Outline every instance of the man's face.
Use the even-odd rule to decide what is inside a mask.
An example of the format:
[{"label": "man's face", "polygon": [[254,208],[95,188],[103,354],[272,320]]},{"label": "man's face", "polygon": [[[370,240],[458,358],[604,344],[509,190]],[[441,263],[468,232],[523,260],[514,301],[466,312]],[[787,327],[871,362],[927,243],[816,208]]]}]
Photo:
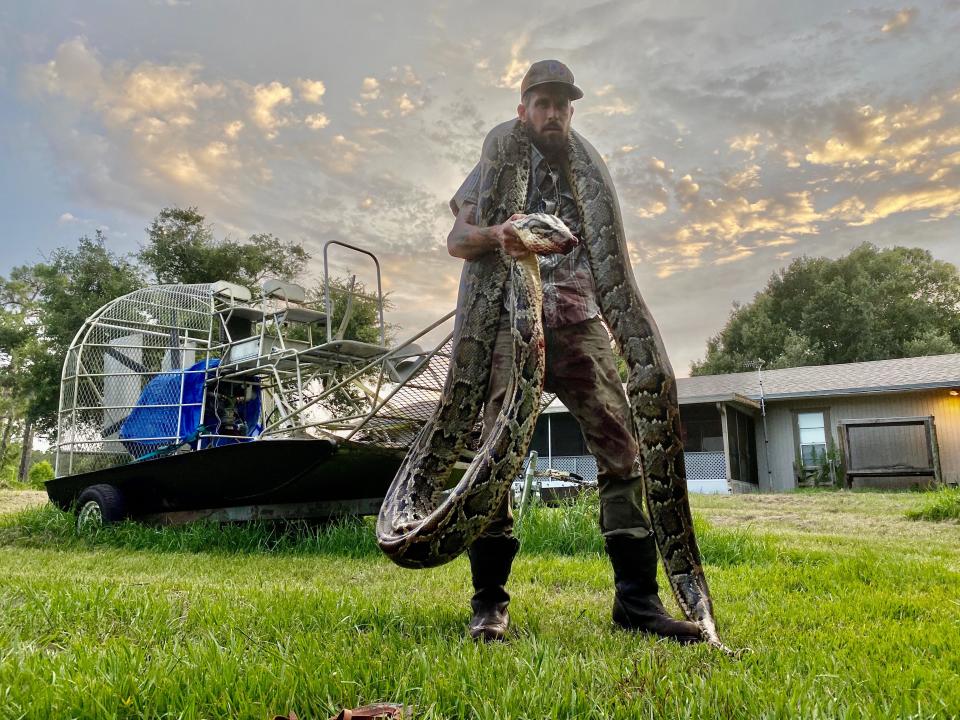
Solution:
[{"label": "man's face", "polygon": [[521,103],[518,107],[518,117],[526,126],[532,140],[545,155],[558,155],[566,146],[573,114],[573,107],[565,87],[557,84],[546,84],[531,89],[526,103]]}]

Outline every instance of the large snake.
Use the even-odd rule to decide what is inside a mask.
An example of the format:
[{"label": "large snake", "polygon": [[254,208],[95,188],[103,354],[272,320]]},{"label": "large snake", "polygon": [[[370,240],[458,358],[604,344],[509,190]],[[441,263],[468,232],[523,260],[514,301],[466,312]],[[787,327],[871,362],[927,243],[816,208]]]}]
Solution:
[{"label": "large snake", "polygon": [[[376,522],[379,547],[398,565],[415,568],[437,566],[461,554],[487,527],[520,470],[537,418],[544,371],[539,279],[497,250],[465,264],[456,345],[437,412],[420,432],[387,493]],[[601,311],[628,366],[627,394],[639,446],[645,501],[660,554],[673,594],[685,616],[697,624],[706,643],[728,650],[719,639],[689,507],[675,378],[657,327],[637,287],[630,266],[618,203],[607,169],[597,151],[576,132],[569,133],[567,177],[580,213],[582,231]],[[480,227],[498,224],[524,210],[530,170],[530,142],[524,124],[513,120],[496,127],[484,141],[478,217]],[[480,413],[487,389],[493,348],[503,302],[503,288],[511,281],[515,371],[499,417],[460,482],[447,494],[443,489]]]}]

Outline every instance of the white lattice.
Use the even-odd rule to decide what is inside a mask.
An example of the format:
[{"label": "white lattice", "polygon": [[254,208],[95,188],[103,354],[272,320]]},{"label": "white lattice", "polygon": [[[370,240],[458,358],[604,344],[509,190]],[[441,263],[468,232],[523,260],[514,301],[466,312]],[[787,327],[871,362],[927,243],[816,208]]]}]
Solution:
[{"label": "white lattice", "polygon": [[684,456],[687,476],[688,480],[703,480],[726,479],[726,466],[724,452],[685,452]]}]

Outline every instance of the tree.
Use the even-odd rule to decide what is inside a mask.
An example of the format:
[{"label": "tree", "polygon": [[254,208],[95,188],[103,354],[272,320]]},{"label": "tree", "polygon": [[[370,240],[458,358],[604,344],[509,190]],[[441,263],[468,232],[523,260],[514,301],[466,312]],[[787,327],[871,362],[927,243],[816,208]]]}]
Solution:
[{"label": "tree", "polygon": [[269,233],[253,234],[244,243],[228,238],[216,240],[211,227],[196,207],[184,209],[164,207],[147,229],[148,241],[138,254],[138,259],[160,284],[181,283],[185,284],[204,283],[223,280],[254,288],[269,276],[287,279],[296,278],[302,271],[311,256],[297,243],[286,243]]},{"label": "tree", "polygon": [[51,433],[55,430],[63,359],[76,333],[90,315],[108,301],[140,287],[143,281],[140,271],[126,259],[107,251],[103,234],[98,231],[96,238],[81,237],[75,250],[57,249],[47,262],[14,268],[8,278],[0,278],[0,300],[3,312],[0,324],[0,366],[3,370],[0,390],[14,400],[12,407],[21,427],[21,456],[18,477],[22,483],[27,476],[34,431]]},{"label": "tree", "polygon": [[48,432],[54,423],[58,404],[60,374],[64,358],[77,333],[88,317],[108,302],[143,286],[144,280],[141,271],[128,258],[114,254],[106,248],[106,237],[98,230],[94,238],[81,237],[75,250],[61,248],[55,251],[48,262],[35,265],[32,270],[39,288],[37,300],[38,346],[34,351],[35,397],[33,410],[27,414],[40,422],[41,429]]},{"label": "tree", "polygon": [[759,359],[769,368],[844,363],[960,352],[960,274],[954,265],[933,259],[929,252],[918,248],[896,247],[882,250],[866,242],[839,259],[802,257],[773,275],[749,305],[735,305],[727,323],[719,333],[708,340],[705,359],[692,365],[692,375],[720,374],[751,370]]},{"label": "tree", "polygon": [[[331,310],[331,330],[334,335],[338,334],[348,309],[350,313],[342,333],[343,338],[376,344],[380,342],[380,311],[379,298],[375,292],[370,292],[363,283],[354,279],[330,277],[329,281]],[[309,301],[319,309],[326,309],[322,282],[309,292]],[[394,328],[388,324],[385,328],[386,341],[391,341]],[[388,310],[393,306],[386,294],[383,299],[384,311]]]}]

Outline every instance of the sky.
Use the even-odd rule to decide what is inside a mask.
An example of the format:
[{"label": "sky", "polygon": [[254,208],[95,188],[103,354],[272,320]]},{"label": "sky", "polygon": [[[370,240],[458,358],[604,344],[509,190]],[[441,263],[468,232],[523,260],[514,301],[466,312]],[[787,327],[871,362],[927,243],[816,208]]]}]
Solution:
[{"label": "sky", "polygon": [[[603,153],[621,201],[634,273],[660,328],[673,366],[680,377],[704,354],[707,338],[722,329],[734,302],[748,302],[775,271],[802,255],[838,257],[862,242],[923,247],[940,259],[960,264],[960,0],[888,4],[884,2],[734,0],[697,2],[458,2],[434,0],[264,3],[245,0],[13,0],[0,9],[0,276],[101,229],[116,253],[136,253],[152,218],[165,206],[198,206],[219,237],[243,238],[262,231],[302,244],[313,255],[301,278],[308,285],[322,277],[322,243],[336,239],[377,253],[394,307],[387,317],[407,335],[453,309],[461,262],[447,255],[445,240],[453,220],[446,203],[475,162],[486,131],[516,114],[519,83],[531,62],[552,57],[569,64],[586,96],[575,103],[573,125]],[[337,257],[362,275],[364,263]]]}]

